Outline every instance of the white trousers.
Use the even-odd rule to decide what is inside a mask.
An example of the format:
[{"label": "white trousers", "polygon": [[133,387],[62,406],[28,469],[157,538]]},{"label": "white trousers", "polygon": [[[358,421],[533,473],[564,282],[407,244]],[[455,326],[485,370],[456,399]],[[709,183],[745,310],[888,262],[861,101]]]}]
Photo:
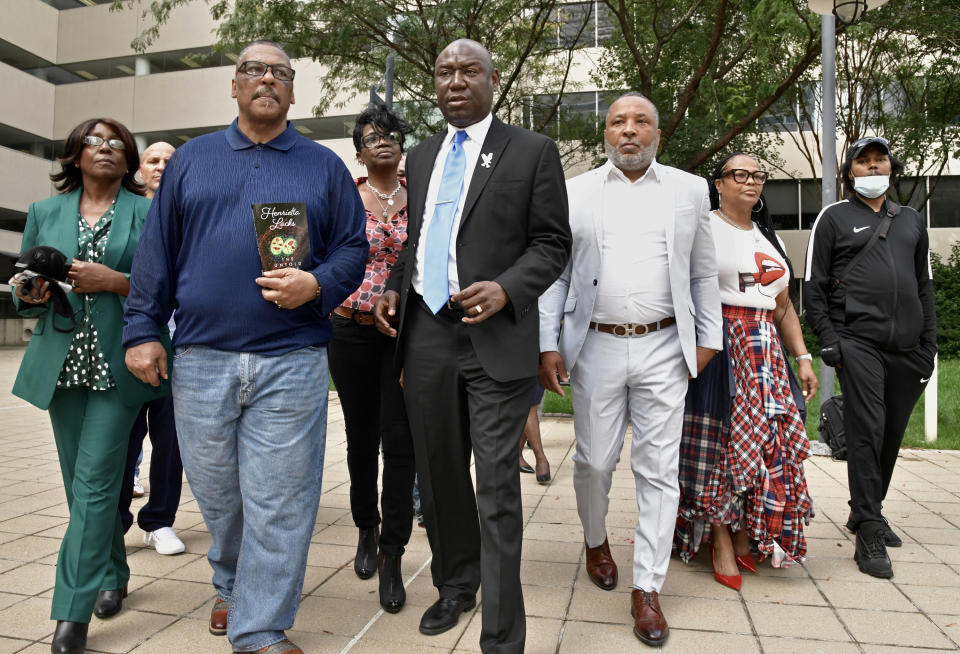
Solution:
[{"label": "white trousers", "polygon": [[571,376],[571,387],[575,425],[574,484],[579,515],[588,547],[598,547],[606,537],[606,518],[613,473],[619,461],[629,417],[633,435],[630,459],[636,485],[638,520],[634,541],[633,586],[646,591],[661,591],[668,568],[679,500],[678,461],[688,374],[675,325],[641,337],[623,338],[593,331],[589,332]]}]

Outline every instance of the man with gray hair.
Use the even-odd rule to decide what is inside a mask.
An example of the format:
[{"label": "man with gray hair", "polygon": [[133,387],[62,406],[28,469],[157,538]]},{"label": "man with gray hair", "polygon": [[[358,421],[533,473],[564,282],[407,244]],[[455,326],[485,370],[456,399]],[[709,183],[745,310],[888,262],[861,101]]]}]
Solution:
[{"label": "man with gray hair", "polygon": [[585,538],[587,572],[591,580],[603,590],[613,590],[619,578],[607,539],[605,523],[613,472],[621,455],[628,419],[632,427],[631,465],[635,479],[639,516],[634,540],[632,610],[635,635],[646,644],[657,647],[667,639],[668,626],[657,600],[667,572],[679,499],[678,466],[684,404],[688,378],[697,375],[721,347],[721,308],[706,182],[701,178],[660,164],[654,160],[659,142],[658,113],[651,101],[637,93],[627,93],[612,104],[606,117],[605,146],[609,162],[567,182],[574,252],[563,274],[540,298],[540,377],[544,387],[564,395],[558,381],[570,379],[575,423],[574,487]]},{"label": "man with gray hair", "polygon": [[[276,43],[258,40],[240,52],[230,88],[238,106],[238,118],[225,130],[193,138],[173,154],[154,199],[133,262],[124,333],[127,367],[141,380],[155,385],[168,374],[168,361],[157,339],[175,307],[176,323],[172,383],[179,443],[186,474],[212,540],[207,555],[217,596],[210,615],[209,632],[229,637],[233,651],[263,654],[303,654],[285,635],[297,613],[320,495],[325,441],[328,386],[327,344],[333,332],[328,316],[362,281],[368,249],[364,209],[355,184],[342,161],[332,151],[300,135],[286,116],[294,100],[294,72],[286,52]],[[282,253],[271,245],[284,240]]]}]

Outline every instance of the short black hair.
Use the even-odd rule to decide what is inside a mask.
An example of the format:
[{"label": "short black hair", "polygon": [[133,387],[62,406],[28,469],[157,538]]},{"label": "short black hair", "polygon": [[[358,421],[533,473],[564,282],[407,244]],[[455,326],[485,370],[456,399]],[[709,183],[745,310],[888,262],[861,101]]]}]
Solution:
[{"label": "short black hair", "polygon": [[67,137],[62,155],[58,160],[62,171],[49,175],[59,193],[67,193],[82,187],[82,172],[76,164],[79,160],[84,147],[83,140],[97,124],[104,124],[114,131],[125,146],[126,171],[122,180],[122,186],[136,195],[144,195],[145,186],[137,182],[135,176],[139,168],[140,156],[135,140],[130,131],[122,123],[110,118],[91,118],[76,126]]},{"label": "short black hair", "polygon": [[[840,170],[840,174],[845,198],[853,198],[855,194],[851,178],[852,164],[855,158],[853,155],[854,149],[849,147]],[[894,187],[899,178],[904,173],[904,164],[894,156],[888,146],[887,153],[891,163],[890,188]]]},{"label": "short black hair", "polygon": [[378,103],[362,111],[356,119],[353,131],[353,140],[357,154],[361,151],[362,147],[361,141],[364,127],[369,124],[376,130],[383,133],[392,131],[400,134],[399,144],[402,153],[404,149],[404,137],[413,132],[413,128],[395,112],[384,104]]}]

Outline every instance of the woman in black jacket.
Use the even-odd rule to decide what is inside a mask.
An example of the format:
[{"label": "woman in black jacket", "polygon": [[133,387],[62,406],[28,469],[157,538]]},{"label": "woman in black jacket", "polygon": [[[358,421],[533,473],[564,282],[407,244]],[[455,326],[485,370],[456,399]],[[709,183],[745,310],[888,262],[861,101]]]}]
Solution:
[{"label": "woman in black jacket", "polygon": [[848,452],[848,474],[851,512],[846,527],[857,534],[855,558],[862,573],[889,579],[894,573],[885,547],[903,544],[880,513],[909,417],[933,370],[936,351],[936,321],[926,224],[922,216],[910,207],[897,205],[885,197],[886,191],[904,167],[891,154],[887,140],[877,137],[859,139],[848,149],[841,173],[847,198],[823,209],[813,226],[808,247],[804,293],[807,319],[821,341],[823,362],[837,368],[844,397],[844,423]]}]

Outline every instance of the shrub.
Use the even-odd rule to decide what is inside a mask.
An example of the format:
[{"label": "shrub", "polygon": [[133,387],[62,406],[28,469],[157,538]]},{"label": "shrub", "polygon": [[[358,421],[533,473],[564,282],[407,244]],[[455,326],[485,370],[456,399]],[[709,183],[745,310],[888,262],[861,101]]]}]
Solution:
[{"label": "shrub", "polygon": [[931,253],[937,318],[937,335],[939,354],[940,358],[960,358],[960,241],[953,243],[949,255],[945,260],[936,253]]}]

